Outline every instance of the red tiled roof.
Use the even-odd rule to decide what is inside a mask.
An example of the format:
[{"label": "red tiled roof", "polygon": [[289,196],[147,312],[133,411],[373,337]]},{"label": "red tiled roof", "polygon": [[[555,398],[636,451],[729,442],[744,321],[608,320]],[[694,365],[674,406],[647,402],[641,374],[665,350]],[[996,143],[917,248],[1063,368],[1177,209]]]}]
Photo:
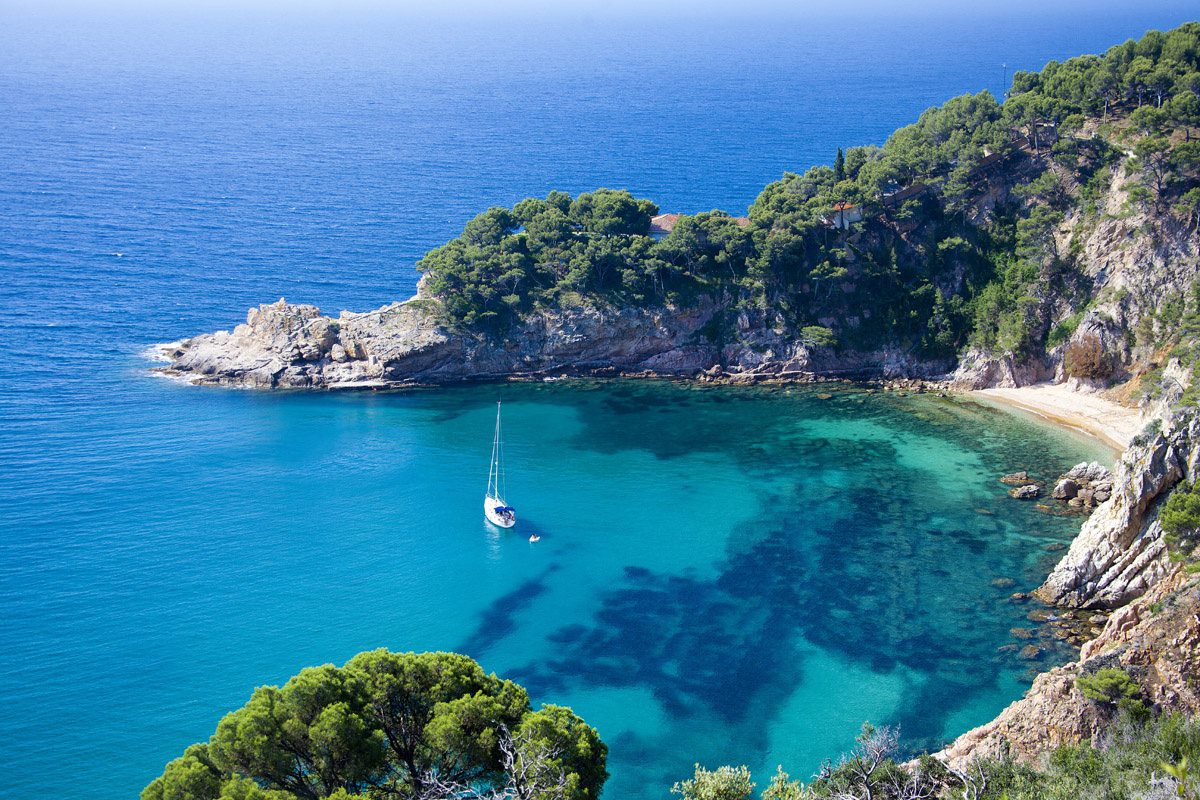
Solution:
[{"label": "red tiled roof", "polygon": [[652,217],[650,225],[650,233],[670,233],[673,229],[678,221],[685,215],[674,213],[662,214]]}]

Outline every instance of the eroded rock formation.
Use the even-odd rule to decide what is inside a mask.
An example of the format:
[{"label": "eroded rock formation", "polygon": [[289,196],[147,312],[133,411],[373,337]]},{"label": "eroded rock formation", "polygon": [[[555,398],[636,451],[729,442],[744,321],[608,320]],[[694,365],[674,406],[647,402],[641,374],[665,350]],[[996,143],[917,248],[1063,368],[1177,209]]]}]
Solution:
[{"label": "eroded rock formation", "polygon": [[1164,576],[1169,567],[1165,539],[1153,512],[1159,499],[1163,497],[1183,478],[1196,476],[1197,461],[1200,457],[1200,423],[1193,419],[1158,432],[1145,443],[1133,445],[1121,459],[1111,483],[1111,494],[1086,521],[1066,554],[1037,592],[1044,601],[1068,607],[1107,609],[1116,608],[1139,596]]},{"label": "eroded rock formation", "polygon": [[1039,675],[1023,698],[1008,706],[995,720],[965,733],[935,756],[962,768],[974,758],[997,758],[1007,753],[1019,761],[1037,765],[1053,747],[1093,740],[1116,713],[1112,707],[1086,698],[1077,686],[1078,678],[1105,668],[1122,668],[1140,685],[1146,702],[1162,712],[1200,713],[1200,696],[1194,679],[1200,671],[1200,580],[1181,569],[1173,569],[1165,580],[1160,581],[1148,593],[1111,615],[1100,634],[1083,647],[1079,661]]}]

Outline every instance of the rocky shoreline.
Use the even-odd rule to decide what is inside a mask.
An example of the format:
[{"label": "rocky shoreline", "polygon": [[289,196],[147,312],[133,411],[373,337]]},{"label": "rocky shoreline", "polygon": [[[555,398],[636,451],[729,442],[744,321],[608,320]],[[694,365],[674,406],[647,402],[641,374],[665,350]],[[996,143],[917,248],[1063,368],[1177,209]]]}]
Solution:
[{"label": "rocky shoreline", "polygon": [[[1200,475],[1200,419],[1193,415],[1175,416],[1168,413],[1158,432],[1130,445],[1111,477],[1084,474],[1093,487],[1111,485],[1111,496],[1097,504],[1064,556],[1033,595],[1044,603],[1104,624],[1099,633],[1082,644],[1079,660],[1038,675],[1024,697],[1008,706],[995,720],[965,733],[935,756],[961,769],[975,758],[994,758],[1005,754],[1035,766],[1053,747],[1095,740],[1116,711],[1084,696],[1075,681],[1105,668],[1122,668],[1136,681],[1148,703],[1158,711],[1200,715],[1200,695],[1194,681],[1200,673],[1200,577],[1172,559],[1166,536],[1156,518],[1158,505],[1180,481],[1195,481]],[[1060,478],[1054,489],[1065,489]]]},{"label": "rocky shoreline", "polygon": [[419,293],[409,300],[366,313],[342,312],[337,319],[322,315],[316,306],[289,304],[282,300],[249,310],[245,323],[232,329],[156,346],[155,353],[168,363],[157,371],[198,384],[266,388],[330,389],[389,389],[479,381],[543,379],[547,377],[661,377],[725,383],[810,382],[832,379],[945,379],[953,363],[921,361],[897,348],[864,353],[836,353],[829,349],[808,346],[779,332],[747,323],[735,344],[711,340],[707,327],[719,310],[711,300],[689,308],[624,309],[588,307],[534,314],[499,341],[482,335],[449,330],[439,322],[435,302]]}]

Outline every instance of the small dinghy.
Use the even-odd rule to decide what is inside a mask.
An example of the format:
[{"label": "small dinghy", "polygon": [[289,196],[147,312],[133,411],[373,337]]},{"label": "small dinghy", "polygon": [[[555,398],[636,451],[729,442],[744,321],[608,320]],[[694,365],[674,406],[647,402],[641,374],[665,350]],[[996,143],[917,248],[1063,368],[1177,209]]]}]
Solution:
[{"label": "small dinghy", "polygon": [[503,464],[503,445],[501,433],[501,414],[500,403],[498,400],[494,440],[487,489],[485,496],[484,507],[485,518],[492,524],[502,528],[512,528],[516,523],[515,509],[507,504],[505,497],[505,476]]}]

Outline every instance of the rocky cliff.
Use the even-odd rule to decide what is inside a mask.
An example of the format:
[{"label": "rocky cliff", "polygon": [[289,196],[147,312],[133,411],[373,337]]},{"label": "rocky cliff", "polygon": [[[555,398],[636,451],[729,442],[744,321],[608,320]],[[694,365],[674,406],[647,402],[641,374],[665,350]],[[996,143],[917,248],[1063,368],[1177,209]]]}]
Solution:
[{"label": "rocky cliff", "polygon": [[1045,601],[1072,608],[1109,609],[1118,607],[1141,595],[1167,573],[1169,566],[1166,544],[1161,526],[1155,519],[1158,502],[1182,479],[1196,479],[1200,452],[1200,423],[1193,417],[1168,425],[1143,441],[1135,443],[1123,456],[1117,467],[1112,496],[1088,518],[1066,554],[1036,593]]},{"label": "rocky cliff", "polygon": [[1075,681],[1104,668],[1123,668],[1139,685],[1147,702],[1160,712],[1200,713],[1200,692],[1195,681],[1200,672],[1200,579],[1170,558],[1167,540],[1156,518],[1158,506],[1179,482],[1200,479],[1200,420],[1192,413],[1173,414],[1163,407],[1167,417],[1156,432],[1142,436],[1122,456],[1113,479],[1113,494],[1088,518],[1069,550],[1036,593],[1043,600],[1070,608],[1112,611],[1099,635],[1082,646],[1079,661],[1040,674],[1022,699],[1010,705],[994,721],[965,733],[936,756],[961,767],[976,757],[993,758],[1007,752],[1020,761],[1035,764],[1053,747],[1095,740],[1115,713],[1113,708],[1085,698]]},{"label": "rocky cliff", "polygon": [[998,758],[1006,753],[1023,762],[1036,765],[1054,747],[1094,740],[1116,713],[1114,707],[1086,698],[1077,685],[1077,679],[1106,668],[1120,668],[1138,683],[1147,704],[1162,712],[1200,713],[1200,692],[1195,682],[1200,669],[1200,580],[1180,568],[1173,568],[1149,592],[1112,614],[1097,637],[1084,645],[1079,661],[1040,674],[1022,699],[1008,706],[995,720],[965,733],[935,756],[961,768],[976,758]]},{"label": "rocky cliff", "polygon": [[1154,360],[1158,344],[1175,336],[1170,316],[1163,314],[1165,304],[1182,303],[1200,278],[1200,232],[1174,218],[1131,205],[1122,187],[1129,179],[1129,163],[1123,162],[1109,169],[1109,183],[1098,215],[1077,210],[1069,214],[1055,233],[1057,248],[1083,276],[1088,290],[1074,300],[1050,290],[1037,297],[1038,323],[1049,327],[1074,317],[1078,320],[1070,337],[1043,352],[1017,356],[971,349],[962,355],[950,380],[957,388],[1018,387],[1045,381],[1063,382],[1068,379],[1064,356],[1070,345],[1094,336],[1111,362],[1112,378],[1121,379],[1143,370]]},{"label": "rocky cliff", "polygon": [[366,313],[342,312],[338,319],[322,316],[316,306],[287,304],[284,300],[250,309],[245,323],[236,328],[159,346],[159,353],[170,363],[161,371],[199,383],[268,388],[381,388],[548,375],[633,374],[698,377],[721,377],[736,381],[833,376],[932,376],[945,372],[949,363],[922,361],[898,349],[846,354],[809,346],[769,327],[752,325],[748,317],[739,322],[741,334],[733,344],[714,341],[706,328],[720,309],[711,299],[689,307],[615,308],[594,305],[531,314],[501,340],[480,334],[450,330],[438,320],[436,300],[421,295]]}]

